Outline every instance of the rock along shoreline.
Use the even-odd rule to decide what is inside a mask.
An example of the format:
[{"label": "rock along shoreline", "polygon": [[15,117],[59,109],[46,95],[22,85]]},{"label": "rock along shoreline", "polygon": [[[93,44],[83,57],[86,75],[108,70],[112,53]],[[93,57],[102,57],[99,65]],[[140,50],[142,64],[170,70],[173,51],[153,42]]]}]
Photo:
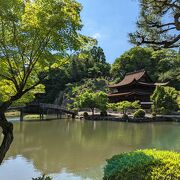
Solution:
[{"label": "rock along shoreline", "polygon": [[86,117],[84,117],[85,120],[94,121],[108,121],[125,122],[137,123],[154,122],[180,122],[180,117],[173,116],[169,117],[165,116],[147,117],[141,118],[136,118],[130,117],[126,119],[119,117],[111,116],[107,116],[93,115],[95,116],[90,115]]}]

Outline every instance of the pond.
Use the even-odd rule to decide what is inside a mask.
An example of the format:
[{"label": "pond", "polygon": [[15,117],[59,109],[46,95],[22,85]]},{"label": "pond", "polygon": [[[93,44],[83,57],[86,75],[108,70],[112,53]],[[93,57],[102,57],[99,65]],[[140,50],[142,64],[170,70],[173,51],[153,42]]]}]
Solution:
[{"label": "pond", "polygon": [[86,121],[76,121],[65,119],[59,119],[61,120],[45,121],[26,121],[22,122],[14,121],[14,134],[15,138],[3,164],[0,167],[0,179],[5,180],[30,180],[34,177],[37,177],[43,174],[50,175],[55,180],[61,180],[102,179],[103,175],[103,168],[106,162],[106,159],[110,158],[112,155],[137,149],[152,148],[169,150],[180,151],[180,123],[165,122],[163,123],[131,123],[99,121],[100,122]]}]

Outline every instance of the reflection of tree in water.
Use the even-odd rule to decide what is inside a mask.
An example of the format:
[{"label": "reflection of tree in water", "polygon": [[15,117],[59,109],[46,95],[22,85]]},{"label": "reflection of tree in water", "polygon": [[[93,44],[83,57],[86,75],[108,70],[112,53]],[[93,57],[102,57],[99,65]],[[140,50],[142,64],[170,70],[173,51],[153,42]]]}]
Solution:
[{"label": "reflection of tree in water", "polygon": [[152,133],[152,142],[150,147],[156,147],[158,149],[162,149],[178,151],[180,152],[180,124],[175,122],[173,123],[159,123],[153,124],[157,126],[154,128],[152,128],[153,132]]},{"label": "reflection of tree in water", "polygon": [[58,121],[38,122],[30,122],[16,123],[14,129],[15,139],[11,149],[8,154],[8,156],[15,156],[20,154],[28,159],[33,160],[35,167],[44,173],[54,173],[59,172],[64,168],[71,172],[81,172],[87,168],[92,169],[101,165],[104,164],[105,160],[113,155],[124,151],[128,151],[141,148],[154,147],[159,147],[180,150],[180,143],[178,144],[180,136],[178,132],[179,128],[177,124],[173,125],[172,123],[147,123],[141,124],[129,123],[107,122],[94,122],[90,121],[82,122],[63,120]]}]

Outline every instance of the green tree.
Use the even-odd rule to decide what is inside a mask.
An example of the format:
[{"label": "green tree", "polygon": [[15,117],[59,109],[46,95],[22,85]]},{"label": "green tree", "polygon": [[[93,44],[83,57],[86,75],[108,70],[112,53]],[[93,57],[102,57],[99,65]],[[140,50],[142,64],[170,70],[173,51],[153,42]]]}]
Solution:
[{"label": "green tree", "polygon": [[150,48],[135,47],[126,52],[118,58],[115,61],[112,66],[111,73],[113,76],[114,77],[119,77],[120,75],[121,79],[123,77],[125,73],[134,71],[142,69],[145,69],[146,71],[150,71],[153,66],[153,61],[151,61],[151,55],[153,50]]},{"label": "green tree", "polygon": [[77,52],[65,59],[63,60],[65,61],[63,65],[58,63],[55,64],[50,70],[47,74],[47,78],[42,82],[45,86],[46,92],[42,98],[40,98],[44,101],[54,102],[56,98],[57,98],[61,91],[66,91],[66,85],[70,83],[70,84],[74,84],[75,87],[77,83],[79,87],[80,86],[85,82],[90,82],[92,78],[103,78],[101,79],[106,78],[106,80],[109,75],[110,71],[110,66],[106,61],[106,59],[103,51],[101,47],[92,46],[94,47],[90,47],[90,49]]},{"label": "green tree", "polygon": [[157,49],[162,48],[172,48],[179,47],[180,45],[180,20],[179,22],[180,14],[180,1],[178,0],[139,0],[140,4],[140,16],[138,21],[137,22],[137,26],[138,30],[134,33],[130,33],[130,42],[134,44],[139,45],[144,44],[152,47]]},{"label": "green tree", "polygon": [[95,93],[96,107],[100,110],[102,111],[100,112],[105,112],[107,110],[107,106],[108,98],[106,93],[102,91],[97,92]]},{"label": "green tree", "polygon": [[139,109],[140,108],[140,104],[139,101],[130,102],[128,101],[121,101],[123,102],[114,103],[110,103],[108,104],[108,108],[115,110],[122,110],[123,115],[126,115],[129,108],[130,109]]},{"label": "green tree", "polygon": [[106,77],[110,76],[109,75],[110,69],[110,64],[106,62],[106,58],[102,48],[97,46],[93,46],[91,49],[83,51],[77,56],[79,56],[79,60],[85,65],[84,71],[86,71],[88,79],[89,78]]},{"label": "green tree", "polygon": [[177,100],[178,96],[178,92],[174,89],[176,88],[169,87],[157,86],[152,96],[151,95],[151,100],[153,103],[152,108],[153,112],[161,114],[167,114],[172,112],[178,110],[178,104]]},{"label": "green tree", "polygon": [[[121,78],[119,79],[120,81],[123,77],[125,73],[131,72],[142,69],[145,69],[153,80],[156,81],[156,80],[163,81],[169,81],[166,77],[166,79],[161,78],[161,75],[162,76],[169,71],[174,69],[180,66],[180,58],[178,58],[178,55],[176,51],[168,49],[166,49],[155,51],[151,48],[133,47],[135,48],[133,48],[126,52],[118,58],[115,61],[112,65],[111,73],[114,78]],[[172,82],[174,78],[175,82],[177,82],[177,81],[174,76],[172,80]]]},{"label": "green tree", "polygon": [[94,109],[97,108],[101,110],[102,111],[106,111],[107,107],[107,100],[108,102],[107,94],[101,91],[95,93],[93,92],[85,91],[85,92],[79,95],[78,97],[74,98],[74,103],[75,107],[82,108],[90,108],[92,112],[92,115],[94,115]]},{"label": "green tree", "polygon": [[0,148],[0,163],[1,163],[13,140],[13,124],[7,121],[4,114],[8,107],[14,102],[22,98],[27,92],[31,93],[42,81],[45,77],[45,73],[54,62],[62,60],[60,58],[56,58],[56,54],[60,57],[65,56],[66,52],[79,49],[89,40],[78,33],[82,26],[80,18],[81,5],[74,0],[47,0],[49,1],[41,0],[32,1],[16,0],[18,1],[11,0],[3,1],[5,0],[0,0],[0,21],[1,19],[0,28],[0,82],[1,86],[0,93],[1,100],[0,101],[0,126],[2,126],[4,138]]},{"label": "green tree", "polygon": [[180,108],[180,92],[179,90],[177,99],[179,110]]},{"label": "green tree", "polygon": [[80,96],[74,99],[74,103],[75,107],[82,108],[90,108],[92,112],[92,115],[94,115],[94,110],[96,107],[96,103],[95,94],[91,92],[85,91],[87,92],[83,92],[85,93],[78,95]]},{"label": "green tree", "polygon": [[[95,77],[101,76],[104,77],[108,77],[109,75],[110,69],[110,65],[106,62],[106,58],[102,48],[100,47],[95,46],[90,50],[89,54],[89,58],[93,61],[94,66],[93,69],[95,70],[90,73],[91,75],[91,77]],[[96,74],[95,74],[94,73],[94,72],[98,72],[97,76]],[[93,73],[94,75],[94,76],[93,75]]]},{"label": "green tree", "polygon": [[161,73],[159,77],[159,81],[164,82],[169,82],[168,85],[174,87],[178,90],[180,90],[180,50],[175,60],[171,61],[170,62],[167,58],[167,60],[163,61],[166,68],[166,71],[162,72]]},{"label": "green tree", "polygon": [[108,89],[107,87],[108,81],[103,78],[91,78],[93,79],[88,78],[84,78],[80,81],[75,83],[70,83],[66,84],[66,87],[63,92],[61,96],[63,98],[58,98],[63,101],[60,101],[57,103],[62,104],[64,105],[62,106],[67,106],[68,103],[68,108],[73,109],[74,107],[73,102],[75,97],[77,97],[87,91],[94,92],[102,91],[106,93]]},{"label": "green tree", "polygon": [[113,111],[117,111],[117,104],[115,103],[108,103],[107,106],[107,108],[113,110]]},{"label": "green tree", "polygon": [[66,85],[69,81],[70,83],[70,78],[71,78],[68,72],[66,67],[63,67],[64,65],[60,68],[54,68],[49,70],[51,71],[47,72],[47,78],[43,80],[43,84],[45,85],[45,93],[41,96],[39,100],[42,102],[49,103],[54,103],[55,99],[58,98],[60,92],[65,90],[64,89],[66,88]]}]

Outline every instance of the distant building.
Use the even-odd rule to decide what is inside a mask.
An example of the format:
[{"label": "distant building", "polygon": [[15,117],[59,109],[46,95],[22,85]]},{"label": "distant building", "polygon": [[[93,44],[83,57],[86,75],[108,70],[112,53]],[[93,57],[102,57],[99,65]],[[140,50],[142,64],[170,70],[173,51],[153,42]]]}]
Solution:
[{"label": "distant building", "polygon": [[145,70],[139,70],[141,71],[132,72],[125,75],[124,79],[120,82],[116,84],[108,86],[110,90],[110,94],[108,94],[109,101],[114,103],[122,101],[134,101],[138,100],[140,101],[143,108],[150,108],[151,104],[150,99],[150,97],[153,93],[157,85],[164,85],[168,83],[155,83],[149,76]]}]

